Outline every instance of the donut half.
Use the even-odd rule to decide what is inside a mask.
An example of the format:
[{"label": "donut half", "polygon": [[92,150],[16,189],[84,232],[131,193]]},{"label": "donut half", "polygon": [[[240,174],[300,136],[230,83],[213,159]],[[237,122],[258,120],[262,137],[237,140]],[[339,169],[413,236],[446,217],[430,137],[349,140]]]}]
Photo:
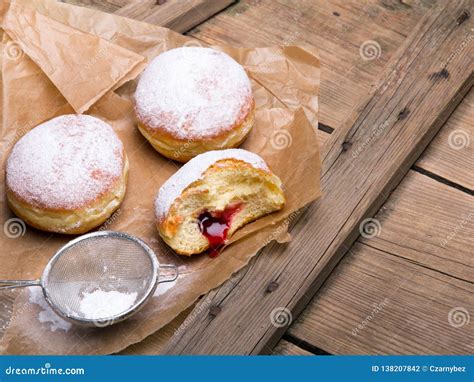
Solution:
[{"label": "donut half", "polygon": [[215,255],[218,250],[234,232],[246,224],[272,212],[282,209],[285,203],[281,180],[272,173],[262,158],[255,154],[240,148],[208,152],[195,157],[174,174],[160,189],[155,200],[155,211],[157,228],[161,237],[177,254],[188,255],[198,254],[210,248]]}]

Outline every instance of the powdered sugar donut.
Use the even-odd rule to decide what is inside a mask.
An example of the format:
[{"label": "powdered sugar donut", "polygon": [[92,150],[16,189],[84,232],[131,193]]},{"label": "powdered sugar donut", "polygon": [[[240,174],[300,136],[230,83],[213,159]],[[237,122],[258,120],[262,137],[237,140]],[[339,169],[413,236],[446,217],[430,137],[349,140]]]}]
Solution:
[{"label": "powdered sugar donut", "polygon": [[283,207],[285,199],[281,186],[281,179],[274,175],[260,156],[242,149],[228,149],[208,152],[194,157],[164,183],[157,194],[155,201],[155,214],[157,227],[160,235],[168,245],[180,254],[187,255],[197,254],[209,248],[216,250],[238,229],[249,222]]},{"label": "powdered sugar donut", "polygon": [[94,117],[86,115],[63,115],[39,125],[24,136],[16,143],[7,161],[6,170],[6,184],[7,200],[14,213],[31,225],[45,231],[73,234],[85,232],[101,224],[117,209],[124,197],[128,172],[128,162],[122,143],[110,125]]},{"label": "powdered sugar donut", "polygon": [[136,111],[139,130],[157,151],[169,158],[184,162],[201,153],[211,150],[230,148],[238,146],[248,134],[253,124],[255,103],[252,95],[250,81],[243,67],[226,54],[209,48],[193,47],[182,47],[164,52],[153,60],[141,76],[135,93]]}]

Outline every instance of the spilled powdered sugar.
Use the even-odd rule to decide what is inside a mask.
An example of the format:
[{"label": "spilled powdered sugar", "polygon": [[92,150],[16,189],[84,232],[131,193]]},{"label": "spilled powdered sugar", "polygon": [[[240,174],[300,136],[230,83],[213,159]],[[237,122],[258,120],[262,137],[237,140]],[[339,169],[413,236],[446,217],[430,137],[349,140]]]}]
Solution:
[{"label": "spilled powdered sugar", "polygon": [[52,309],[46,301],[43,294],[42,289],[37,287],[29,288],[29,301],[34,304],[38,305],[42,309],[38,315],[38,320],[42,323],[49,324],[51,332],[55,332],[57,330],[67,331],[71,328],[72,324],[58,316]]},{"label": "spilled powdered sugar", "polygon": [[158,220],[164,219],[175,199],[180,196],[183,190],[195,181],[200,179],[203,173],[212,165],[218,161],[231,158],[243,161],[252,165],[253,167],[269,171],[268,167],[263,159],[256,154],[242,149],[229,149],[225,150],[219,150],[206,152],[195,157],[185,164],[172,176],[162,185],[155,199],[155,215]]},{"label": "spilled powdered sugar", "polygon": [[84,318],[91,319],[100,319],[112,317],[127,311],[135,303],[137,296],[137,292],[129,293],[124,293],[116,291],[110,291],[96,290],[93,292],[84,294],[81,299],[80,306],[80,311],[84,316]]},{"label": "spilled powdered sugar", "polygon": [[121,176],[123,165],[123,144],[108,124],[94,117],[86,115],[65,115],[53,119],[38,126],[21,138],[15,145],[7,162],[7,186],[19,197],[36,206],[50,208],[57,208],[74,209],[93,200],[110,188],[117,178]]},{"label": "spilled powdered sugar", "polygon": [[153,297],[157,297],[164,294],[176,284],[176,281],[171,281],[173,282],[160,283],[157,287],[153,295]]},{"label": "spilled powdered sugar", "polygon": [[249,111],[252,104],[252,97],[250,81],[241,65],[226,54],[209,48],[193,47],[183,47],[164,52],[152,61],[142,75],[140,79],[135,93],[136,109],[141,120],[151,128],[163,128],[178,138],[189,139],[211,136],[223,130],[231,128],[237,123],[241,123]]}]

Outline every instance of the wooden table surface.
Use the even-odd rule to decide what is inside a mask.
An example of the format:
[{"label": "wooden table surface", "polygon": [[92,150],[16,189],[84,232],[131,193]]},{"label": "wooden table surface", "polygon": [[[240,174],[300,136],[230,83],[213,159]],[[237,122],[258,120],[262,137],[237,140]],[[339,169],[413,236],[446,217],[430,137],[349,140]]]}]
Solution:
[{"label": "wooden table surface", "polygon": [[[321,54],[320,139],[323,149],[323,200],[305,209],[292,228],[293,241],[288,245],[270,245],[242,271],[222,286],[201,299],[193,310],[187,311],[165,328],[125,350],[124,354],[201,353],[345,354],[349,353],[402,354],[472,353],[474,344],[471,317],[474,313],[473,282],[474,152],[472,140],[474,121],[473,61],[474,31],[472,1],[439,2],[426,0],[382,1],[265,0],[231,1],[170,0],[166,2],[113,0],[66,0],[74,3],[170,27],[208,43],[242,46],[292,45],[307,44],[317,47]],[[272,308],[289,309],[288,325],[275,328],[268,318]],[[271,282],[274,287],[270,294],[266,288]]]}]

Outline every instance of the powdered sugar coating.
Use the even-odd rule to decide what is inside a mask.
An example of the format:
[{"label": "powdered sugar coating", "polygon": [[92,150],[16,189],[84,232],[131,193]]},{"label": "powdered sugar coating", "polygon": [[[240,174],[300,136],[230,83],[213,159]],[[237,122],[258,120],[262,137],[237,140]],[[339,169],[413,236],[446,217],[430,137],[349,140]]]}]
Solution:
[{"label": "powdered sugar coating", "polygon": [[124,163],[123,147],[122,143],[110,125],[94,117],[86,115],[63,115],[39,125],[24,136],[16,143],[7,161],[6,174],[7,187],[19,198],[36,207],[55,209],[74,209],[86,205],[108,190],[121,175]]},{"label": "powdered sugar coating", "polygon": [[250,111],[253,104],[250,81],[243,67],[226,54],[209,48],[195,47],[181,47],[164,52],[153,60],[141,76],[135,93],[136,109],[139,118],[142,123],[153,129],[162,129],[179,139],[197,139],[214,136],[243,122]]},{"label": "powdered sugar coating", "polygon": [[38,315],[38,320],[42,323],[48,324],[51,326],[49,328],[51,332],[56,332],[56,330],[62,330],[66,332],[72,327],[71,323],[63,319],[56,314],[47,302],[42,292],[41,288],[34,287],[29,289],[29,301],[34,304],[38,305],[41,309]]},{"label": "powdered sugar coating", "polygon": [[158,221],[163,220],[166,216],[175,199],[179,197],[185,188],[197,180],[199,180],[207,169],[218,161],[231,158],[243,161],[251,165],[256,168],[266,171],[270,171],[264,160],[256,154],[242,149],[228,149],[222,150],[210,151],[196,156],[184,165],[162,185],[157,194],[155,200],[155,214]]}]

